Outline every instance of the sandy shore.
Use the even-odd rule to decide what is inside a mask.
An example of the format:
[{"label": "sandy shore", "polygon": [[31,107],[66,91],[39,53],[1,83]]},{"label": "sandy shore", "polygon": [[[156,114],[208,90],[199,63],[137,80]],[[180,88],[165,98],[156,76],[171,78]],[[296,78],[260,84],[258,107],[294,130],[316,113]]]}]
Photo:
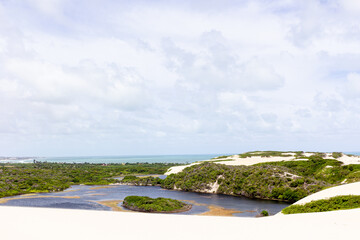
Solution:
[{"label": "sandy shore", "polygon": [[274,239],[278,240],[285,239],[325,239],[329,240],[352,239],[358,235],[358,228],[360,216],[360,209],[328,212],[274,216],[261,218],[242,218],[172,215],[125,212],[116,212],[37,208],[0,206],[0,219],[1,239],[7,240],[18,239],[35,240],[50,239],[54,240],[77,239],[97,240],[102,239],[182,239],[241,239]]},{"label": "sandy shore", "polygon": [[[244,158],[240,158],[239,155],[233,155],[226,158],[219,159],[213,160],[214,163],[228,165],[236,166],[243,165],[247,166],[267,162],[290,161],[308,160],[300,158],[298,159],[295,158],[295,153],[286,153],[286,155],[292,155],[290,156],[283,156],[265,157],[255,156]],[[360,164],[360,156],[349,156],[344,154],[344,155],[336,160],[343,162],[345,166],[346,165],[353,164]],[[169,175],[173,173],[175,174],[180,172],[187,167],[198,164],[201,162],[198,162],[187,165],[181,166],[176,166],[169,169],[164,175]],[[327,153],[325,159],[334,159],[331,154]],[[309,157],[315,153],[304,153],[304,156]],[[210,159],[205,161],[211,161]]]}]

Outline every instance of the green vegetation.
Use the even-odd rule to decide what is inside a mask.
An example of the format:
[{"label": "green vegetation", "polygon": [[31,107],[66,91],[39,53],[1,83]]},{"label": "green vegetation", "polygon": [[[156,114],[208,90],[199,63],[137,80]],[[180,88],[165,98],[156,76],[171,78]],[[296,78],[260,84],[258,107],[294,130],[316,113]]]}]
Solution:
[{"label": "green vegetation", "polygon": [[154,186],[159,185],[162,183],[162,179],[161,179],[158,177],[151,177],[153,176],[145,177],[140,177],[129,175],[131,176],[126,176],[121,180],[119,181],[122,183],[134,185],[143,186]]},{"label": "green vegetation", "polygon": [[80,164],[58,163],[37,162],[32,164],[0,164],[0,197],[4,197],[28,193],[61,191],[73,185],[83,184],[90,185],[103,185],[120,182],[112,177],[121,176],[132,174],[163,174],[168,168],[180,164],[153,163],[151,164],[147,163],[107,164],[109,165],[99,164]]},{"label": "green vegetation", "polygon": [[[262,163],[250,166],[230,166],[214,163],[228,160],[223,158],[228,156],[223,156],[186,168],[178,174],[172,174],[163,180],[154,176],[140,177],[135,175],[164,174],[168,168],[179,164],[154,163],[116,164],[79,164],[36,162],[32,164],[0,164],[0,197],[29,193],[60,191],[74,185],[82,184],[91,185],[104,185],[114,183],[120,183],[145,186],[161,186],[168,189],[178,189],[197,192],[210,192],[216,182],[219,186],[215,193],[254,198],[294,202],[310,194],[331,186],[338,185],[343,182],[353,182],[360,181],[360,164],[346,165],[335,159],[324,159],[325,153],[316,153],[309,157],[304,156],[303,152],[297,151],[294,157],[303,160]],[[239,157],[259,156],[263,157],[280,156],[284,157],[291,156],[290,152],[268,151],[257,151],[240,154]],[[335,152],[331,154],[335,158],[341,157],[342,153]],[[122,180],[118,180],[113,177],[125,176]]]},{"label": "green vegetation", "polygon": [[191,207],[191,205],[185,203],[174,199],[166,198],[158,198],[154,199],[149,197],[143,196],[128,196],[124,199],[123,206],[129,209],[137,211],[150,212],[160,212],[162,213],[177,212],[189,210]]},{"label": "green vegetation", "polygon": [[260,214],[263,216],[269,216],[269,215],[268,211],[264,210],[262,210]]},{"label": "green vegetation", "polygon": [[302,158],[304,155],[303,156],[304,152],[302,151],[295,151],[294,154],[295,152],[295,157],[298,158]]},{"label": "green vegetation", "polygon": [[[340,161],[333,159],[324,159],[326,154],[318,152],[314,152],[312,156],[308,157],[304,156],[302,152],[295,152],[295,157],[308,160],[272,162],[263,163],[250,166],[229,166],[208,162],[186,168],[180,173],[168,176],[162,183],[162,187],[170,189],[181,189],[187,191],[203,192],[209,191],[216,181],[219,185],[216,193],[255,198],[268,199],[294,202],[310,194],[334,185],[338,185],[345,180],[347,183],[360,181],[360,164],[344,165]],[[260,156],[264,157],[277,156],[292,156],[288,152],[266,151],[256,151],[238,155],[241,157]],[[335,156],[341,156],[341,153],[335,153]]]},{"label": "green vegetation", "polygon": [[321,200],[312,201],[303,205],[292,205],[282,210],[282,213],[287,214],[304,213],[317,212],[321,212],[339,210],[349,209],[360,208],[360,196],[358,195],[348,195],[344,196],[338,196],[327,199]]},{"label": "green vegetation", "polygon": [[256,165],[269,166],[280,166],[285,167],[289,169],[296,174],[302,176],[307,177],[311,177],[318,180],[324,181],[330,184],[338,184],[347,179],[347,183],[353,182],[360,181],[360,164],[346,165],[342,165],[342,162],[332,159],[324,159],[318,155],[314,155],[306,158],[309,160],[299,161],[293,161],[271,162],[258,164]]},{"label": "green vegetation", "polygon": [[224,156],[220,156],[212,158],[213,159],[221,159],[226,158],[231,156],[229,155],[222,155]]},{"label": "green vegetation", "polygon": [[339,152],[333,152],[332,155],[333,158],[339,158],[343,156],[343,153]]},{"label": "green vegetation", "polygon": [[[293,156],[293,155],[289,153],[295,153],[295,156],[301,156],[303,155],[303,151],[290,151],[286,152],[278,151],[251,151],[253,152],[248,152],[239,154],[237,155],[241,158],[244,158],[256,156],[265,157],[286,157]],[[225,156],[221,156],[213,158],[212,158],[213,160],[227,158],[227,157],[231,157],[231,155],[223,155]]]},{"label": "green vegetation", "polygon": [[320,181],[309,177],[298,176],[294,175],[291,169],[281,166],[269,166],[265,165],[251,166],[230,166],[208,162],[203,163],[186,168],[181,172],[177,174],[172,174],[162,181],[162,187],[169,189],[179,188],[186,191],[193,191],[198,192],[210,190],[210,186],[217,181],[219,187],[215,193],[239,196],[244,196],[252,198],[268,199],[294,202],[310,194],[318,191],[325,187],[331,185],[324,181]]},{"label": "green vegetation", "polygon": [[254,156],[267,157],[288,157],[293,155],[288,154],[293,152],[289,152],[273,151],[255,151],[251,152],[248,152],[240,154],[238,154],[240,158],[245,158]]}]

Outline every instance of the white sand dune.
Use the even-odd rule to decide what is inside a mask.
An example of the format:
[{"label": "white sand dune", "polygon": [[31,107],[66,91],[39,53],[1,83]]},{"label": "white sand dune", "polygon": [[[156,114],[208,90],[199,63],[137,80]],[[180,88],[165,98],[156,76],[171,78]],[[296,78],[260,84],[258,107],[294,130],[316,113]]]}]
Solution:
[{"label": "white sand dune", "polygon": [[[293,205],[304,204],[309,203],[309,202],[323,199],[327,199],[332,197],[344,195],[360,195],[360,182],[354,182],[356,183],[351,183],[333,187],[323,190],[308,196],[294,203]],[[275,216],[278,216],[285,215],[280,212]],[[339,212],[343,212],[343,209],[342,211]]]},{"label": "white sand dune", "polygon": [[[285,156],[281,157],[277,156],[271,157],[265,157],[255,156],[244,158],[240,158],[239,155],[233,155],[222,159],[218,159],[214,160],[214,163],[228,165],[236,166],[243,165],[247,166],[267,162],[290,161],[308,160],[306,159],[295,159],[295,153],[284,153],[287,155],[292,155],[290,156]],[[344,165],[355,164],[360,164],[360,156],[349,156],[344,154],[344,155],[336,160],[343,162]],[[170,168],[166,174],[167,175],[174,173],[175,174],[180,172],[187,167],[197,164],[199,164],[199,162],[194,163],[187,165],[181,166],[177,166]],[[325,159],[334,159],[331,154],[327,153]],[[315,153],[304,153],[304,156],[309,157]],[[217,163],[216,160],[220,160]],[[225,160],[227,161],[220,161]],[[208,161],[210,160],[205,160]]]},{"label": "white sand dune", "polygon": [[360,195],[360,182],[354,182],[356,183],[351,183],[334,187],[326,189],[308,196],[300,200],[293,204],[303,204],[316,200],[325,199],[329,199],[327,198],[343,195]]},{"label": "white sand dune", "polygon": [[47,240],[84,239],[88,240],[111,239],[148,239],[165,240],[204,239],[208,240],[217,239],[268,239],[285,240],[323,239],[331,240],[346,239],[355,239],[358,233],[360,214],[360,209],[328,212],[274,216],[261,218],[218,217],[175,215],[136,213],[78,210],[17,207],[0,206],[0,227],[2,240]]}]

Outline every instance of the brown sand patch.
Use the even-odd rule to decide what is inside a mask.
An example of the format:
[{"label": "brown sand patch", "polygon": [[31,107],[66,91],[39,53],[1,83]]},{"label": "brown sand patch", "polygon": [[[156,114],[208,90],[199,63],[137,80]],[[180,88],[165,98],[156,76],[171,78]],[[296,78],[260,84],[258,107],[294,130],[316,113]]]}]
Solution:
[{"label": "brown sand patch", "polygon": [[112,188],[116,186],[100,186],[96,187],[93,187],[88,189],[95,190],[99,189]]},{"label": "brown sand patch", "polygon": [[199,206],[208,206],[208,204],[200,203],[197,202],[193,200],[182,200],[180,201],[188,202],[194,205]]},{"label": "brown sand patch", "polygon": [[30,194],[26,194],[20,195],[23,197],[27,197],[39,195],[36,193],[28,193]]},{"label": "brown sand patch", "polygon": [[62,192],[73,192],[81,190],[79,189],[75,189],[71,190],[65,190]]},{"label": "brown sand patch", "polygon": [[150,177],[154,177],[155,178],[161,176],[159,175],[136,175],[136,177],[143,178]]},{"label": "brown sand patch", "polygon": [[118,204],[122,202],[124,200],[107,200],[103,201],[93,201],[95,202],[105,206],[110,207],[112,211],[129,212],[131,211],[129,210],[125,210],[118,206]]},{"label": "brown sand patch", "polygon": [[246,210],[243,212],[248,212],[253,213],[257,211],[253,210]]},{"label": "brown sand patch", "polygon": [[79,196],[38,196],[40,195],[32,196],[27,196],[23,195],[26,197],[16,197],[10,198],[0,199],[0,204],[7,203],[8,201],[20,199],[26,199],[43,198],[59,198],[74,199],[78,199],[81,197]]},{"label": "brown sand patch", "polygon": [[87,196],[102,196],[107,194],[99,193],[94,193],[92,194],[87,194]]},{"label": "brown sand patch", "polygon": [[233,216],[234,213],[242,213],[242,211],[240,211],[232,209],[228,209],[221,207],[213,205],[209,205],[211,206],[208,206],[209,210],[208,212],[202,213],[198,215],[211,216]]}]

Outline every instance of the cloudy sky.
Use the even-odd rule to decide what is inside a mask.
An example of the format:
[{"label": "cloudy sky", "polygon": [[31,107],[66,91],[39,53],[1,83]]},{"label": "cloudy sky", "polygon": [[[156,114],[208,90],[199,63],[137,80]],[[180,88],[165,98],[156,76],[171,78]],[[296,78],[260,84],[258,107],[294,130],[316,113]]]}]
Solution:
[{"label": "cloudy sky", "polygon": [[53,0],[0,0],[0,156],[52,156],[214,153],[236,153],[253,150],[360,151],[360,0],[315,0],[303,1],[293,0],[183,1]]}]

